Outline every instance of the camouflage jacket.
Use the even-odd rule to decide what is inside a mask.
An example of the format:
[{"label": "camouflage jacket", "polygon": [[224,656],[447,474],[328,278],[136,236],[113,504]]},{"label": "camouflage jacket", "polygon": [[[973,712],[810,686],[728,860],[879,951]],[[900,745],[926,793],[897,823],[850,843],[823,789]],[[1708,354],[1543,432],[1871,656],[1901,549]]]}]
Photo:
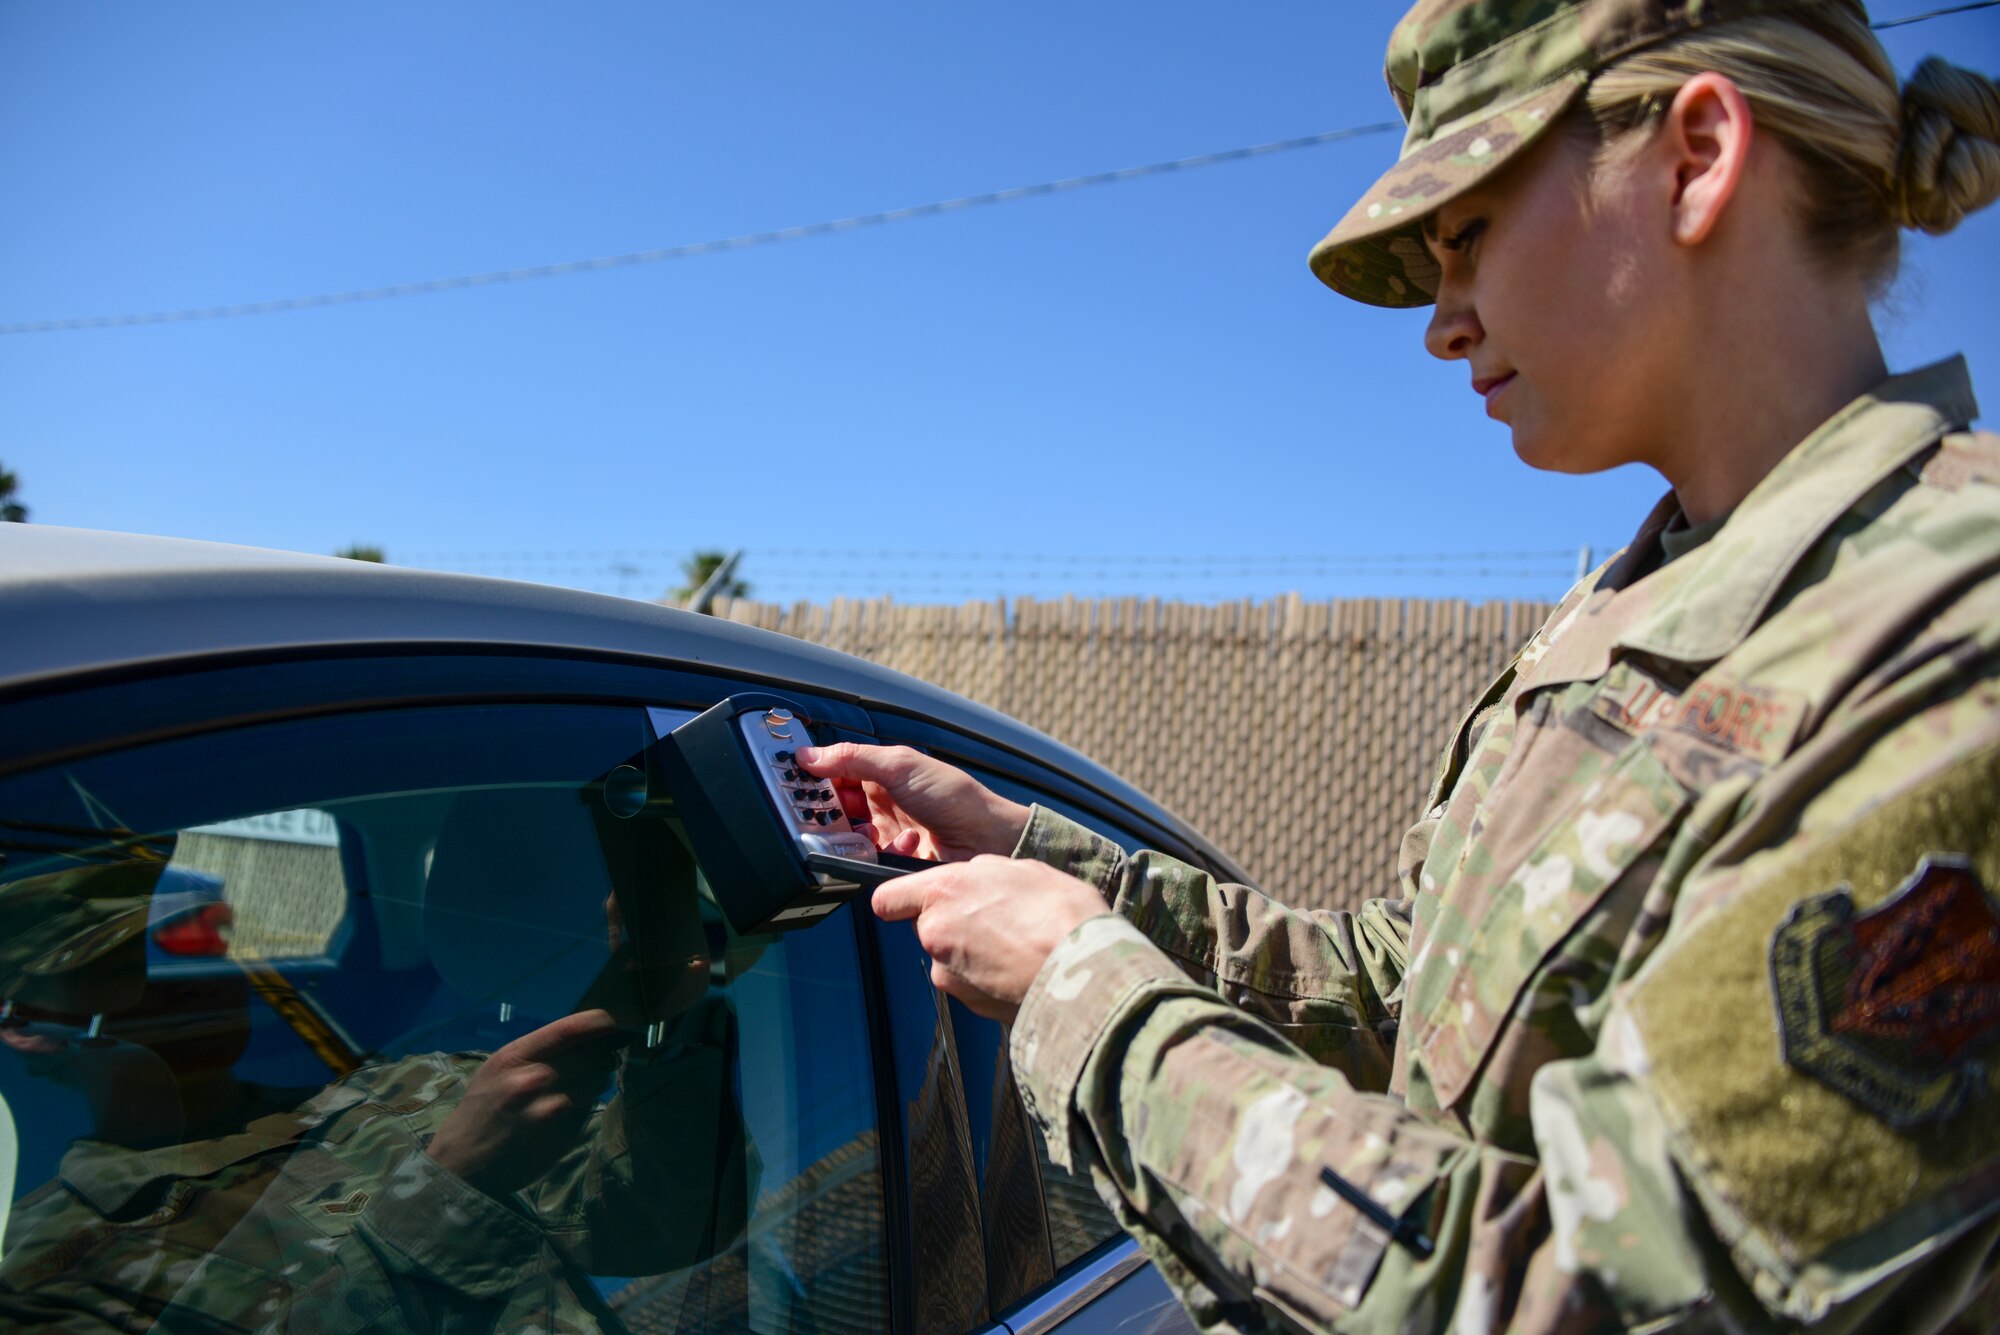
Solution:
[{"label": "camouflage jacket", "polygon": [[1401,849],[1402,896],[1346,912],[1296,912],[1155,853],[1134,855],[1038,809],[1018,850],[1091,880],[1117,911],[1084,923],[1053,952],[1024,1001],[1010,1043],[1017,1077],[1057,1156],[1085,1169],[1205,1329],[1386,1331],[1814,1330],[1903,1332],[1994,1329],[2000,1208],[2000,904],[2000,438],[1960,430],[1977,412],[1962,362],[1955,360],[1881,384],[1795,447],[1704,546],[1662,565],[1657,536],[1677,510],[1669,496],[1626,550],[1577,586],[1457,728],[1422,819]]},{"label": "camouflage jacket", "polygon": [[[577,1145],[536,1185],[504,1202],[485,1195],[437,1165],[422,1149],[461,1097],[481,1054],[427,1054],[359,1070],[292,1110],[256,1119],[235,1135],[140,1152],[81,1139],[65,1155],[57,1178],[16,1203],[0,1270],[0,1326],[45,1325],[78,1331],[178,1329],[304,1331],[594,1331],[614,1323],[588,1275],[647,1275],[685,1266],[728,1244],[743,1219],[742,1155],[719,1152],[741,1128],[726,1100],[727,1070],[722,1046],[689,1045],[666,1061],[625,1065],[618,1095],[594,1112]],[[666,1133],[627,1136],[628,1125]]]}]

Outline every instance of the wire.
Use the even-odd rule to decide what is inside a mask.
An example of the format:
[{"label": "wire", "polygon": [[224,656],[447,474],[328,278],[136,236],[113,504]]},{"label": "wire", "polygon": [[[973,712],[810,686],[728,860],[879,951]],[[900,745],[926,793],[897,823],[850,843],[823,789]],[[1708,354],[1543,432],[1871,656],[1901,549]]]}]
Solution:
[{"label": "wire", "polygon": [[[175,323],[253,316],[435,293],[639,265],[796,240],[1094,186],[1113,184],[1405,129],[1401,121],[1384,121],[1295,138],[835,220],[734,237],[613,255],[360,289],[229,305],[129,314],[0,323],[0,336]],[[2000,5],[2000,0],[1976,1],[1870,24],[1873,29],[1883,30]]]},{"label": "wire", "polygon": [[[1578,548],[1487,551],[1333,554],[1101,554],[811,548],[751,548],[741,575],[752,583],[751,600],[776,605],[846,598],[947,602],[1022,597],[1040,600],[1074,597],[1091,602],[1128,596],[1200,603],[1274,597],[1293,591],[1323,598],[1342,582],[1367,581],[1382,589],[1435,589],[1460,580],[1455,596],[1482,585],[1492,595],[1552,599],[1575,580]],[[646,590],[680,581],[687,548],[397,554],[400,565],[527,580],[618,596],[650,597]]]},{"label": "wire", "polygon": [[[748,548],[745,556],[752,561],[769,557],[826,561],[848,560],[933,562],[1005,562],[1124,566],[1367,563],[1434,563],[1462,561],[1574,560],[1576,548],[1498,551],[1411,553],[1306,554],[1104,555],[1047,553],[993,553],[873,549]],[[687,548],[542,551],[504,551],[473,553],[426,553],[398,558],[400,564],[451,563],[525,563],[593,560],[650,560],[678,562],[686,558]]]},{"label": "wire", "polygon": [[[1401,121],[1384,121],[1295,138],[801,226],[642,251],[360,289],[230,305],[128,314],[0,323],[0,336],[236,318],[411,296],[633,266],[807,238],[1088,187],[1112,184],[1405,129]],[[1975,1],[1871,24],[1872,29],[1883,30],[2000,5],[2000,0]]]},{"label": "wire", "polygon": [[[1189,571],[1170,571],[1141,576],[1125,573],[1106,577],[1102,572],[1062,569],[1029,572],[1001,569],[978,572],[977,583],[962,580],[962,586],[985,589],[1034,583],[1073,582],[1087,578],[1101,584],[1106,578],[1143,579],[1147,585],[1305,577],[1370,576],[1380,578],[1443,577],[1458,573],[1488,577],[1513,576],[1533,578],[1574,575],[1574,563],[1500,567],[1440,566],[1369,567],[1354,565],[1297,566],[1273,569],[1211,568]],[[754,569],[744,575],[756,583],[776,583],[791,587],[851,587],[859,584],[880,582],[884,587],[922,575],[921,571],[876,569],[828,571]],[[448,572],[513,576],[613,576],[632,579],[645,578],[647,571],[615,569],[601,565],[492,566]]]},{"label": "wire", "polygon": [[1400,121],[1375,123],[1301,137],[824,222],[740,236],[620,254],[369,288],[240,304],[132,314],[0,323],[0,334],[24,334],[174,323],[261,315],[457,290],[639,265],[803,239],[1089,187],[1123,183],[1145,177],[1205,167],[1403,129]]},{"label": "wire", "polygon": [[833,559],[850,558],[934,561],[949,560],[976,562],[1038,562],[1077,565],[1091,564],[1147,567],[1155,565],[1350,564],[1511,560],[1569,560],[1575,557],[1575,549],[1558,549],[1452,553],[1367,553],[1348,555],[1309,554],[1197,555],[1071,555],[1040,553],[965,553],[879,550],[769,549],[761,554],[784,558]]},{"label": "wire", "polygon": [[1940,17],[1993,7],[2000,4],[2000,0],[1973,0],[1973,2],[1930,11],[1910,16],[1876,22],[1869,25],[1876,30],[1883,30],[1925,21]]},{"label": "wire", "polygon": [[[1277,588],[1321,585],[1331,581],[1510,581],[1524,587],[1567,588],[1576,576],[1576,549],[1413,553],[1200,555],[1012,553],[838,549],[753,549],[742,573],[755,586],[754,598],[781,603],[816,597],[857,596],[990,598],[998,591],[1035,598],[1073,595],[1089,599],[1132,594],[1190,599],[1268,593]],[[680,549],[524,552],[399,555],[404,566],[551,583],[614,593],[677,582],[685,572]]]}]

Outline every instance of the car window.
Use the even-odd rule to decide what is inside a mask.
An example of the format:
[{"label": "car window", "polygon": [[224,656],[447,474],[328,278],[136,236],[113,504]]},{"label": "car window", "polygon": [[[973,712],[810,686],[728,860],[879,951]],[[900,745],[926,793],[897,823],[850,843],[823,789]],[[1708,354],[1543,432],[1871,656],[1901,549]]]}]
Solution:
[{"label": "car window", "polygon": [[[717,912],[670,804],[645,770],[652,729],[640,708],[485,705],[358,713],[250,727],[130,748],[0,780],[0,1099],[0,1161],[14,1176],[0,1203],[0,1327],[89,1314],[111,1326],[278,1325],[296,1304],[338,1304],[358,1328],[409,1324],[650,1330],[877,1331],[888,1325],[880,1150],[856,937],[846,909],[808,933],[738,937]],[[602,1034],[575,1013],[600,1007],[614,1018]]]}]

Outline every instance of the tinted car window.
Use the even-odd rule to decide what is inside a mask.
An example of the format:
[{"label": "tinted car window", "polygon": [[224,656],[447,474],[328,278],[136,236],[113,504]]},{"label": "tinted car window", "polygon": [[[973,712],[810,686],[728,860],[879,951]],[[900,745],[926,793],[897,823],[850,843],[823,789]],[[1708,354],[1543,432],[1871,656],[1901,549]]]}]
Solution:
[{"label": "tinted car window", "polygon": [[[729,931],[645,762],[652,732],[641,709],[546,705],[414,709],[303,720],[136,747],[0,782],[0,1093],[13,1117],[15,1174],[0,1251],[0,1326],[89,1314],[113,1326],[278,1322],[297,1303],[337,1304],[353,1324],[388,1328],[468,1321],[507,1330],[572,1322],[618,1329],[875,1331],[887,1325],[880,1160],[855,937],[845,911],[813,932],[746,938]],[[505,1101],[517,1077],[540,1070],[578,1092],[573,1113],[534,1123]],[[615,1032],[578,1031],[573,1011],[608,1008]]]}]

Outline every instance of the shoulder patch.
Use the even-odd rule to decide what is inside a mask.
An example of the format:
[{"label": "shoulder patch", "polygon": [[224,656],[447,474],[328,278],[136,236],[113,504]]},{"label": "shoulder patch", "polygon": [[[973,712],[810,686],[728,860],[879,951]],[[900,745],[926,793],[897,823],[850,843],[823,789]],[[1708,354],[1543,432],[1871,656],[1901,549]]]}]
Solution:
[{"label": "shoulder patch", "polygon": [[[1951,937],[1996,906],[1980,887],[2000,887],[2000,833],[1992,795],[2000,789],[2000,738],[1912,782],[1893,773],[1904,752],[1858,768],[1820,796],[1834,824],[1796,831],[1742,863],[1710,872],[1713,882],[1692,892],[1707,906],[1672,931],[1626,993],[1638,1082],[1667,1121],[1670,1148],[1703,1211],[1767,1307],[1807,1323],[2000,1210],[2000,1052],[1986,1046],[1970,1008],[1951,1014],[1928,1008],[1982,977],[1997,953],[1975,944],[1962,964],[1950,964]],[[1933,1119],[1900,1124],[1885,1111],[1900,1108]],[[1939,963],[1960,971],[1956,984],[1926,972]],[[1936,850],[1964,853],[1965,863],[1952,867]],[[1957,1067],[1952,1080],[1929,1085],[1947,1065]]]},{"label": "shoulder patch", "polygon": [[1800,902],[1772,938],[1771,965],[1782,1051],[1786,1063],[1847,1096],[1901,1129],[1952,1118],[1986,1087],[1988,1071],[1977,1055],[2000,1039],[2000,915],[1965,858],[1933,855],[1885,903],[1858,915],[1847,886]]}]

